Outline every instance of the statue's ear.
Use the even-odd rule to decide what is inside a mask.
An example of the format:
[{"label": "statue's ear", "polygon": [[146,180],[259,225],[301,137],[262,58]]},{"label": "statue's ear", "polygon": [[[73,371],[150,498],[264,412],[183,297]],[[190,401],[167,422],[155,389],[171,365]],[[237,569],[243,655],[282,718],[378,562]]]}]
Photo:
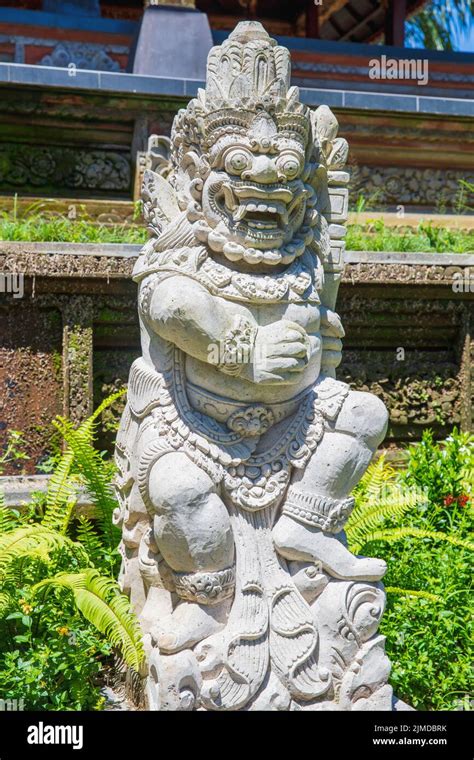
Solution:
[{"label": "statue's ear", "polygon": [[340,170],[344,169],[348,159],[349,147],[347,141],[343,138],[337,138],[332,141],[331,148],[327,161],[328,169],[331,171]]},{"label": "statue's ear", "polygon": [[197,177],[204,179],[210,171],[210,167],[208,159],[204,154],[200,155],[195,151],[189,151],[183,156],[182,163],[183,169],[188,175],[191,180],[195,179]]},{"label": "statue's ear", "polygon": [[313,136],[325,161],[327,159],[332,149],[332,145],[337,135],[338,129],[338,123],[336,118],[330,109],[325,104],[318,107],[315,111],[311,111],[311,119],[313,130]]},{"label": "statue's ear", "polygon": [[150,226],[160,229],[170,223],[180,212],[175,191],[168,181],[155,172],[148,169],[144,172],[142,188],[142,198],[144,206],[144,213],[145,219]]}]

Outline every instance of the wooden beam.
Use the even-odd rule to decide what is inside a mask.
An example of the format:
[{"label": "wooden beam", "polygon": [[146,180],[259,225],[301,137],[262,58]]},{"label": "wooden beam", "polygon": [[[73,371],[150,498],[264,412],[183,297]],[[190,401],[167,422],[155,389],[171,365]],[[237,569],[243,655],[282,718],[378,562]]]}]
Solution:
[{"label": "wooden beam", "polygon": [[[380,7],[378,5],[371,11],[358,23],[348,31],[342,34],[339,41],[350,41],[353,35],[362,29],[368,26],[373,19],[380,15],[381,11]],[[330,22],[334,24],[330,18]]]},{"label": "wooden beam", "polygon": [[407,16],[407,5],[406,0],[389,0],[385,15],[385,44],[394,46],[403,47],[405,42],[405,20]]},{"label": "wooden beam", "polygon": [[340,40],[344,39],[344,37],[346,33],[338,23],[332,15],[328,20],[328,22],[333,28],[339,36]]}]

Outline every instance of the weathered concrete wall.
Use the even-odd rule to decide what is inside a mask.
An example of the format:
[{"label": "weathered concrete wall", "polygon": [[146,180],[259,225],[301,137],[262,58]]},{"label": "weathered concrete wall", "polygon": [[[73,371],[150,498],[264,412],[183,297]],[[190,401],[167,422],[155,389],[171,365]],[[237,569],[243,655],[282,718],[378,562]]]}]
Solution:
[{"label": "weathered concrete wall", "polygon": [[[440,254],[375,254],[349,253],[338,305],[346,330],[345,349],[338,375],[359,389],[371,391],[382,398],[390,411],[390,425],[386,441],[396,443],[419,438],[424,428],[431,427],[440,436],[444,435],[455,425],[472,430],[473,418],[473,394],[471,352],[474,345],[472,333],[474,288],[473,256]],[[453,290],[453,284],[461,275],[464,290],[458,293]]]},{"label": "weathered concrete wall", "polygon": [[62,347],[62,323],[60,309],[51,302],[42,307],[37,303],[25,299],[15,302],[14,308],[0,306],[0,439],[3,444],[9,429],[21,429],[28,443],[28,451],[33,463],[41,459],[51,431],[50,422],[55,415],[63,412],[63,397],[62,376],[63,370]]},{"label": "weathered concrete wall", "polygon": [[[7,294],[0,295],[0,447],[5,441],[8,427],[25,431],[30,459],[25,468],[31,474],[48,449],[51,432],[50,419],[57,413],[67,414],[79,422],[103,397],[126,381],[131,362],[140,353],[135,290],[130,274],[139,249],[132,245],[92,245],[49,243],[0,243],[0,271],[23,273],[25,294],[22,300]],[[387,445],[418,439],[423,429],[430,426],[442,437],[456,424],[471,430],[474,404],[472,374],[474,302],[474,255],[359,253],[350,251],[337,305],[346,329],[344,358],[338,374],[359,389],[370,390],[380,396],[391,411]],[[121,404],[107,415],[101,443],[111,445],[113,435],[111,424],[121,409]],[[463,277],[461,292],[453,291],[454,275]]]}]

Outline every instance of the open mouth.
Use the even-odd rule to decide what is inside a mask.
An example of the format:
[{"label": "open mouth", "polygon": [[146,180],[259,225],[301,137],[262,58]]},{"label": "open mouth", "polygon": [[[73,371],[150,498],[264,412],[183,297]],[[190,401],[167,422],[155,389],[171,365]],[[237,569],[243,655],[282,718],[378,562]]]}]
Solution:
[{"label": "open mouth", "polygon": [[246,183],[235,183],[223,182],[215,196],[215,203],[218,211],[238,232],[276,237],[286,232],[290,224],[297,215],[305,195],[300,193],[295,195],[290,188],[279,185],[268,186],[254,185]]},{"label": "open mouth", "polygon": [[283,229],[288,223],[288,211],[286,205],[280,202],[267,203],[256,200],[246,200],[238,205],[233,212],[232,217],[235,224],[244,221],[248,226],[256,229],[267,230]]}]

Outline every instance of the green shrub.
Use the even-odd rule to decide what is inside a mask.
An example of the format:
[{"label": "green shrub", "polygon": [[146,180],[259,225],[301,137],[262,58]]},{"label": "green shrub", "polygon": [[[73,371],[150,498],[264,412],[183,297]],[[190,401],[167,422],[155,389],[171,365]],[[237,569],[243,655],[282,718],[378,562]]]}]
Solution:
[{"label": "green shrub", "polygon": [[455,430],[443,444],[435,442],[431,433],[426,432],[421,443],[409,447],[406,470],[399,472],[387,465],[383,457],[371,466],[354,492],[356,506],[347,526],[348,543],[353,551],[383,558],[389,564],[386,577],[387,607],[379,629],[387,638],[387,652],[392,662],[391,682],[397,695],[417,709],[433,710],[458,709],[468,706],[472,683],[472,598],[470,593],[472,570],[472,494],[474,463],[474,436]]}]

